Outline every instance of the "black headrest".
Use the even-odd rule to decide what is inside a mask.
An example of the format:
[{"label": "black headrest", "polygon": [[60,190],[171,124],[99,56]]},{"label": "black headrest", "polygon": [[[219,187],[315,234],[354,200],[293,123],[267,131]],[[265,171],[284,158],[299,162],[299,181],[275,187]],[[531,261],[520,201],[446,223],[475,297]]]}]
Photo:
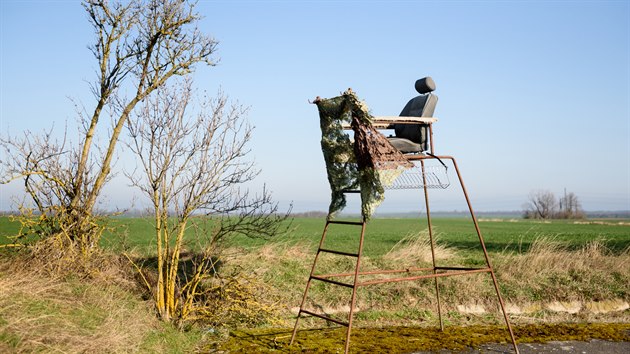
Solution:
[{"label": "black headrest", "polygon": [[436,89],[436,85],[431,77],[426,77],[416,81],[415,86],[416,91],[421,94],[425,94],[433,91]]}]

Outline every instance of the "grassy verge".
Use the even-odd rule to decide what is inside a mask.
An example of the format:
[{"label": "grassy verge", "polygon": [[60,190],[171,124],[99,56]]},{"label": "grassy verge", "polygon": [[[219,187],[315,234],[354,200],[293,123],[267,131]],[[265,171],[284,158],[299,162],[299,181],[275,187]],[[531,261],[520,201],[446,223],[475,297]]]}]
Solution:
[{"label": "grassy verge", "polygon": [[[275,318],[258,328],[241,328],[227,337],[227,331],[234,328],[199,324],[181,331],[156,319],[151,304],[133,282],[132,269],[124,262],[114,263],[109,273],[91,280],[53,277],[28,268],[7,253],[0,258],[0,352],[186,352],[251,348],[250,352],[264,352],[268,350],[287,350],[286,329],[292,327],[323,226],[321,219],[296,219],[290,232],[271,241],[242,238],[233,239],[227,250],[222,272],[232,273],[245,271],[251,286],[260,289],[259,300],[276,309]],[[608,223],[576,224],[564,221],[549,224],[526,221],[482,220],[481,225],[508,310],[521,338],[544,339],[549,325],[557,329],[556,335],[575,332],[582,323],[593,323],[584,338],[603,338],[595,333],[610,333],[606,323],[626,323],[630,323],[630,311],[626,308],[630,299],[630,227],[624,224]],[[381,338],[378,333],[386,333],[390,338],[431,342],[430,338],[406,328],[423,328],[422,333],[437,326],[435,286],[432,280],[376,285],[359,291],[355,326],[366,331],[357,331],[353,343],[369,343],[368,338]],[[363,270],[430,266],[431,254],[424,224],[412,219],[376,219],[368,227]],[[502,323],[488,274],[471,276],[444,278],[439,281],[445,324],[450,327],[469,328],[472,333],[490,333]],[[435,226],[439,240],[436,256],[439,265],[475,265],[484,263],[468,219],[436,219]],[[308,301],[311,309],[342,318],[346,315],[350,296],[346,289],[313,283]],[[127,229],[125,249],[134,249],[138,255],[151,255],[150,221],[144,219],[115,219],[113,224]],[[313,331],[328,325],[323,320],[308,318],[300,322],[307,335],[300,340],[298,348],[311,348],[320,336],[336,338],[334,333]],[[339,227],[330,238],[330,248],[356,250],[357,228]],[[351,271],[354,263],[346,258],[331,255],[321,258],[319,272]],[[8,236],[13,226],[4,218],[0,218],[0,238]],[[110,239],[108,248],[115,254],[123,247]],[[344,342],[342,334],[333,343]],[[499,340],[492,334],[483,338]],[[411,350],[413,345],[399,350]]]},{"label": "grassy verge", "polygon": [[[554,319],[595,320],[605,309],[593,309],[592,303],[610,303],[610,312],[624,307],[616,304],[630,301],[630,250],[615,253],[596,241],[575,251],[554,240],[538,239],[527,252],[517,253],[509,250],[493,254],[492,258],[503,296],[510,310],[524,323]],[[260,280],[271,285],[282,297],[281,302],[286,305],[281,316],[287,320],[286,324],[290,326],[292,316],[300,302],[312,262],[312,245],[306,242],[296,244],[287,242],[269,244],[254,251],[249,251],[228,262],[248,269]],[[435,321],[437,307],[434,281],[418,281],[382,284],[360,289],[357,300],[358,319],[368,325],[372,323],[420,325]],[[440,278],[439,285],[444,312],[450,314],[446,320],[452,324],[485,323],[501,323],[493,286],[487,274]],[[404,269],[408,267],[431,266],[430,246],[423,234],[405,239],[384,255],[363,258],[362,269]],[[311,308],[327,314],[344,316],[347,311],[350,290],[318,282],[314,282],[310,289],[308,303]],[[437,264],[453,266],[478,262],[471,258],[469,252],[446,246],[436,248]],[[332,255],[321,255],[318,264],[318,273],[337,273],[352,272],[354,264],[348,258]],[[563,304],[568,308],[554,311]]]},{"label": "grassy verge", "polygon": [[127,278],[86,280],[80,279],[52,277],[32,269],[26,269],[14,259],[4,258],[0,260],[0,353],[60,352],[77,353],[178,352],[184,353],[194,351],[202,338],[201,331],[181,332],[169,325],[159,322],[154,315],[150,303],[142,299]]}]

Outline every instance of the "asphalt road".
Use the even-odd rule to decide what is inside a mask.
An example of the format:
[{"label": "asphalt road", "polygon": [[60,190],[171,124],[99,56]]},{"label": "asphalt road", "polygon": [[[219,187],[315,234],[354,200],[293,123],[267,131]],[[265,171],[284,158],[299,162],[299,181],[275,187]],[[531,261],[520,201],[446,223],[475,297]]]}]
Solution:
[{"label": "asphalt road", "polygon": [[[520,354],[614,354],[630,354],[630,342],[614,342],[599,340],[592,340],[588,342],[574,341],[562,341],[543,343],[524,343],[518,345]],[[508,353],[514,353],[512,345],[504,344],[486,344],[477,349],[456,353],[462,354],[485,353],[491,354]],[[443,350],[436,353],[442,354],[455,353],[447,350]],[[427,354],[436,352],[419,352],[417,354]]]}]

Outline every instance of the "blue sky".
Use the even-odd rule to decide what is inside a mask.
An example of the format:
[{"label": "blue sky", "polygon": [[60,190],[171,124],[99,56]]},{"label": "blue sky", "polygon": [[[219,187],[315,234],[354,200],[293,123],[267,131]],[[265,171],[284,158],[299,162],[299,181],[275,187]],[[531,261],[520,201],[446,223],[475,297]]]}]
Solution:
[{"label": "blue sky", "polygon": [[[434,127],[436,153],[455,156],[476,210],[519,210],[533,190],[544,189],[560,195],[565,189],[578,195],[585,210],[630,210],[630,5],[625,1],[234,1],[200,1],[198,11],[205,17],[199,26],[219,41],[217,67],[199,67],[193,77],[198,88],[212,92],[221,88],[233,99],[251,107],[248,119],[256,126],[251,155],[263,171],[253,189],[265,183],[283,207],[293,202],[295,211],[325,210],[330,197],[319,141],[320,134],[316,107],[307,102],[317,96],[332,97],[350,87],[368,104],[374,115],[397,115],[407,101],[415,95],[413,84],[418,77],[433,76],[439,101],[435,114],[440,120]],[[94,78],[95,62],[86,46],[92,42],[92,32],[79,1],[19,1],[3,0],[0,4],[0,134],[17,134],[26,129],[41,130],[54,126],[59,131],[75,122],[73,98],[92,108],[88,84]],[[412,211],[423,208],[419,191],[390,192],[381,211]],[[464,210],[460,189],[453,186],[447,190],[430,193],[434,210]],[[126,207],[130,192],[121,176],[109,185],[102,201],[110,206]],[[19,193],[19,184],[1,186],[0,210],[11,208],[10,197]],[[123,167],[128,156],[121,150],[118,167]]]}]

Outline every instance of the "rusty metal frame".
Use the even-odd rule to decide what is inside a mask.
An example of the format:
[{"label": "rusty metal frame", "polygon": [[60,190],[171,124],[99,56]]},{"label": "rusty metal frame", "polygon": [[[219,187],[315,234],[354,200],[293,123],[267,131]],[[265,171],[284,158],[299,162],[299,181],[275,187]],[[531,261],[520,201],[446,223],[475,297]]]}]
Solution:
[{"label": "rusty metal frame", "polygon": [[[341,221],[327,220],[310,273],[297,316],[291,338],[290,345],[294,342],[297,332],[299,320],[303,314],[314,316],[347,327],[344,352],[347,354],[349,350],[357,290],[360,287],[392,282],[413,281],[434,278],[439,320],[441,330],[444,330],[438,280],[443,277],[464,275],[480,273],[490,273],[497,297],[515,352],[520,353],[505,307],[494,271],[492,267],[481,231],[455,158],[451,156],[434,156],[433,132],[431,123],[429,125],[430,155],[405,155],[411,161],[420,161],[423,177],[425,166],[424,161],[429,159],[450,160],[454,167],[463,193],[485,258],[486,266],[481,268],[459,267],[441,267],[437,265],[435,254],[435,241],[432,227],[430,205],[426,178],[423,185],[428,228],[431,247],[432,267],[426,268],[411,268],[391,270],[360,271],[360,264],[363,248],[366,225],[366,220],[356,221]],[[304,307],[312,280],[321,281],[340,286],[352,288],[352,294],[349,313],[347,322],[342,321],[304,309]],[[357,253],[344,252],[323,248],[326,237],[330,224],[354,225],[361,226],[361,231]],[[354,272],[323,274],[316,274],[315,270],[319,257],[322,252],[358,258]],[[372,275],[395,274],[405,273],[409,276],[360,281],[361,276]],[[353,277],[353,283],[347,283],[331,279],[341,277]],[[343,193],[359,193],[355,190],[350,190]],[[411,275],[419,272],[424,272],[429,274]]]}]

